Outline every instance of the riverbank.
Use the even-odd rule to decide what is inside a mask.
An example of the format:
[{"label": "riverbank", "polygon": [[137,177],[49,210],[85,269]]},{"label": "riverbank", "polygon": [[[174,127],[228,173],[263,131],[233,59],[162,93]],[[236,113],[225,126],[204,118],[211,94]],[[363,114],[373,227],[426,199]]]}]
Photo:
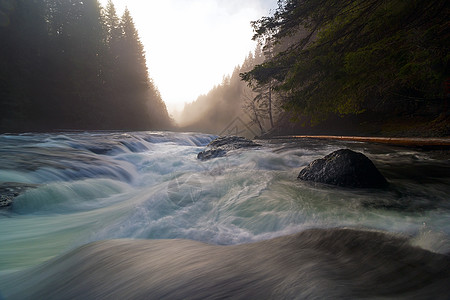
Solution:
[{"label": "riverbank", "polygon": [[306,139],[304,138],[312,139],[335,140],[347,141],[364,142],[378,143],[392,145],[396,145],[416,147],[450,147],[450,137],[442,138],[427,138],[405,137],[379,137],[357,136],[343,136],[321,135],[290,135],[288,136],[275,136],[270,139]]},{"label": "riverbank", "polygon": [[358,115],[336,116],[338,115],[331,116],[327,119],[320,122],[314,122],[310,119],[305,117],[301,117],[297,120],[294,116],[287,114],[281,116],[274,128],[259,138],[269,138],[291,136],[339,136],[362,137],[393,138],[415,139],[434,138],[450,138],[450,115],[444,110],[440,110],[440,113],[431,114],[413,115],[388,115],[371,112],[366,112]]}]

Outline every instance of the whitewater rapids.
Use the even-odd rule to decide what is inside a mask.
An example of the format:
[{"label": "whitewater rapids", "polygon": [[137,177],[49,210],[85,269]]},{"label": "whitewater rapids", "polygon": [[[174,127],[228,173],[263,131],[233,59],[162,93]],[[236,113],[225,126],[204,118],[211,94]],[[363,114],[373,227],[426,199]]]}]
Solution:
[{"label": "whitewater rapids", "polygon": [[[11,206],[0,210],[0,299],[166,299],[237,298],[338,299],[361,298],[384,299],[449,299],[450,207],[450,163],[448,151],[398,147],[357,142],[301,140],[258,141],[260,147],[233,151],[226,156],[202,162],[196,156],[216,136],[196,133],[150,132],[64,132],[43,134],[0,134],[0,183],[19,191]],[[388,181],[390,187],[378,190],[346,189],[298,181],[296,177],[301,169],[314,160],[343,147],[367,154]]]}]

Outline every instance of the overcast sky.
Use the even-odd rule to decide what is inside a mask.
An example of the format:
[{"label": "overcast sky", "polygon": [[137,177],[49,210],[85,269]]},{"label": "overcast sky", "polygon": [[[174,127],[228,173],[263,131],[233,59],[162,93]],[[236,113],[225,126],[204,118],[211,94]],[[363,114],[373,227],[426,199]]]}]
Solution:
[{"label": "overcast sky", "polygon": [[[183,108],[185,102],[192,102],[200,95],[206,93],[215,85],[222,81],[223,75],[230,74],[236,65],[241,64],[248,53],[254,49],[256,45],[251,39],[253,34],[250,21],[256,20],[263,16],[267,16],[271,10],[275,9],[277,0],[113,0],[119,15],[123,13],[125,6],[129,9],[134,20],[146,52],[147,63],[150,74],[159,90],[171,114]],[[106,6],[107,0],[101,0],[102,5]]]}]

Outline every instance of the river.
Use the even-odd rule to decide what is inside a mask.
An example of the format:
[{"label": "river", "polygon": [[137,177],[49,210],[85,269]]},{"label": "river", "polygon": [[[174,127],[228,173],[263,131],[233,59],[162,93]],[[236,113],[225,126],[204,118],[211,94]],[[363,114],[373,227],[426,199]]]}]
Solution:
[{"label": "river", "polygon": [[[366,232],[368,237],[375,232],[383,232],[406,240],[408,244],[442,258],[450,252],[450,173],[449,152],[445,150],[427,150],[348,141],[333,141],[304,139],[260,140],[261,147],[233,151],[228,156],[200,162],[195,156],[217,136],[197,133],[151,132],[63,132],[44,134],[0,134],[0,184],[21,187],[21,191],[10,207],[0,209],[0,278],[0,291],[6,299],[27,298],[26,290],[19,291],[4,283],[28,278],[29,283],[39,277],[36,270],[51,269],[55,259],[69,253],[85,257],[76,250],[85,245],[99,245],[111,249],[108,243],[133,240],[137,243],[149,241],[160,241],[154,251],[161,257],[165,252],[164,248],[178,249],[181,258],[185,250],[200,241],[199,252],[206,258],[217,250],[202,250],[204,246],[220,250],[222,245],[229,245],[238,256],[253,250],[245,248],[258,245],[270,252],[276,251],[277,246],[271,244],[274,238],[286,238],[318,230],[325,233],[333,230],[350,229],[357,233]],[[389,187],[381,190],[349,189],[298,181],[296,177],[301,169],[312,161],[340,148],[349,148],[363,153],[370,158],[390,183]],[[310,279],[302,284],[314,286],[299,298],[321,298],[325,289]],[[157,296],[161,298],[179,298],[187,294],[171,294],[167,291]],[[358,295],[339,290],[328,296]],[[55,294],[55,300],[62,295],[84,295],[79,288],[71,294]],[[109,295],[103,290],[95,294],[86,294],[92,298]],[[33,287],[27,287],[42,296],[49,292],[48,288],[38,291]],[[130,288],[121,296],[135,297]],[[184,241],[191,244],[186,246],[170,244]],[[197,294],[201,299],[209,294]],[[259,295],[240,293],[250,297]],[[266,256],[262,253],[255,260]],[[165,269],[161,263],[158,270]],[[219,262],[210,261],[211,266]]]}]

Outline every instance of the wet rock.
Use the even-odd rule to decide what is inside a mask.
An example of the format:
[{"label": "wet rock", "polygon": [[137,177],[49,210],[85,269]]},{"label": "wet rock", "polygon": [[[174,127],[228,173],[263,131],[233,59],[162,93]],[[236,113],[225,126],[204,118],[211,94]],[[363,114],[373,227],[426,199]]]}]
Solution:
[{"label": "wet rock", "polygon": [[11,206],[13,201],[12,202],[13,197],[9,197],[5,195],[0,195],[0,209],[6,207]]},{"label": "wet rock", "polygon": [[347,149],[340,149],[320,159],[318,159],[312,162],[299,173],[298,178],[302,180],[323,183],[345,187],[358,188],[379,188],[387,186],[388,183],[382,174],[378,170],[370,159],[363,154]]},{"label": "wet rock", "polygon": [[31,188],[36,188],[37,186],[38,185],[31,184],[27,184],[12,182],[3,182],[5,183],[0,183],[0,209],[8,207],[12,205],[14,199],[27,190]]},{"label": "wet rock", "polygon": [[229,151],[244,148],[257,147],[262,145],[254,143],[254,142],[243,137],[233,136],[223,136],[225,137],[220,137],[214,140],[208,144],[206,149],[202,152],[198,153],[197,158],[201,160],[206,160],[218,157],[222,157],[226,155]]}]

